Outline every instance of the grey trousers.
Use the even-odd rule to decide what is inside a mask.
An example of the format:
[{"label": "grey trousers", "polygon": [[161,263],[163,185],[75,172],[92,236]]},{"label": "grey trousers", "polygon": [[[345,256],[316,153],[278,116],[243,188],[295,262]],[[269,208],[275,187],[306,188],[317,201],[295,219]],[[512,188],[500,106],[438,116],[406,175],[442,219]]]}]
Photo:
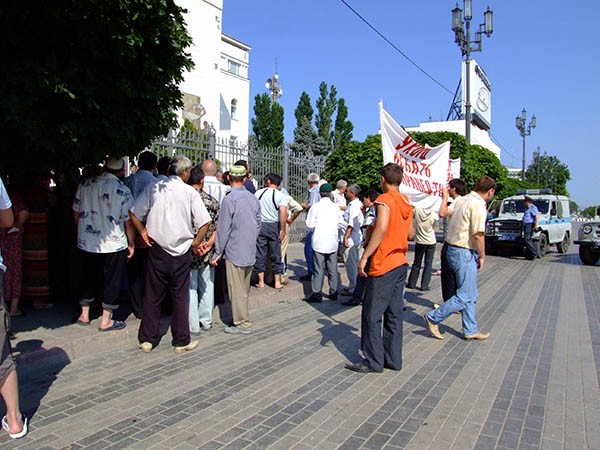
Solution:
[{"label": "grey trousers", "polygon": [[314,257],[314,272],[311,281],[311,287],[313,295],[321,295],[321,292],[323,285],[325,273],[327,273],[329,284],[329,294],[338,293],[339,277],[337,266],[337,252],[327,254],[316,252],[313,253]]}]

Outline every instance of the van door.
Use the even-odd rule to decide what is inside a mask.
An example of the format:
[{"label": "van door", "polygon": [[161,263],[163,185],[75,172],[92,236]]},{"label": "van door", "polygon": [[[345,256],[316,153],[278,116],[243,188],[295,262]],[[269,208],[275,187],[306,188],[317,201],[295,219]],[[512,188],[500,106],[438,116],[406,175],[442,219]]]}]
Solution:
[{"label": "van door", "polygon": [[553,199],[551,203],[550,216],[550,226],[548,230],[549,232],[549,239],[550,243],[555,243],[560,240],[562,240],[562,236],[560,235],[562,226],[561,228],[559,219],[557,201]]}]

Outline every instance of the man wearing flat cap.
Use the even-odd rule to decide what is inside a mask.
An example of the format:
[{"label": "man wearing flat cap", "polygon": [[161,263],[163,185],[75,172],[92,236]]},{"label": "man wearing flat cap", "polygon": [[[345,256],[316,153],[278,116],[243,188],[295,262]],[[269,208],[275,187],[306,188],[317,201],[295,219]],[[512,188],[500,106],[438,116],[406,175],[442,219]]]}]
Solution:
[{"label": "man wearing flat cap", "polygon": [[337,265],[338,233],[341,211],[338,205],[332,201],[331,194],[334,187],[330,184],[325,182],[319,189],[321,199],[310,208],[306,220],[307,227],[312,233],[312,246],[314,261],[314,271],[311,281],[312,295],[305,300],[312,303],[322,302],[322,289],[325,273],[328,274],[330,300],[337,300],[339,280]]},{"label": "man wearing flat cap", "polygon": [[244,166],[232,165],[228,176],[231,188],[230,192],[223,200],[217,225],[214,257],[211,262],[215,267],[221,259],[225,259],[227,278],[227,283],[232,306],[233,326],[225,329],[226,334],[250,334],[252,325],[248,309],[251,274],[256,260],[256,244],[261,226],[261,214],[259,200],[244,187],[248,172]]},{"label": "man wearing flat cap", "polygon": [[525,256],[529,261],[539,257],[536,246],[534,245],[533,238],[533,232],[539,230],[539,211],[537,207],[534,203],[532,197],[525,195],[524,197],[525,211],[523,215],[522,221],[524,233],[524,238],[526,247],[525,252]]}]

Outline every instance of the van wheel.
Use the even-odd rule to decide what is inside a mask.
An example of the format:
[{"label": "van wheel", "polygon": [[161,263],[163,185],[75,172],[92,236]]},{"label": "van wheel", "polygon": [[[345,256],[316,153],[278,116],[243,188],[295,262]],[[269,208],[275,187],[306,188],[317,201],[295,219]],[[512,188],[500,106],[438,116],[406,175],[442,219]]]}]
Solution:
[{"label": "van wheel", "polygon": [[592,251],[589,246],[581,245],[579,247],[579,254],[580,258],[584,265],[588,265],[592,266],[596,264],[600,258],[600,254]]},{"label": "van wheel", "polygon": [[562,254],[567,253],[568,249],[570,245],[570,237],[568,233],[565,233],[564,240],[556,244],[558,252]]},{"label": "van wheel", "polygon": [[545,234],[541,233],[539,240],[537,242],[537,253],[540,258],[544,256],[546,254],[547,250],[547,238]]}]

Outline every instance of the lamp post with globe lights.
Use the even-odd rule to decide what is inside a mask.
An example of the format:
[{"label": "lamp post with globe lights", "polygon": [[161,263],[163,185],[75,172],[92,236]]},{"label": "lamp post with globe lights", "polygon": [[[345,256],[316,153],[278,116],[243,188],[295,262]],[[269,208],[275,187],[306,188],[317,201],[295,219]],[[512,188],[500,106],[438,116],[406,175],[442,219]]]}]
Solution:
[{"label": "lamp post with globe lights", "polygon": [[489,5],[484,15],[484,23],[479,25],[479,29],[475,33],[475,39],[471,42],[471,27],[470,23],[472,19],[472,0],[463,0],[464,14],[458,5],[452,10],[452,29],[455,34],[455,41],[461,50],[462,56],[465,57],[466,74],[465,118],[465,137],[468,144],[470,144],[471,106],[470,93],[470,71],[471,53],[481,51],[482,49],[482,35],[491,36],[493,32],[493,12],[490,10]]},{"label": "lamp post with globe lights", "polygon": [[528,125],[526,124],[527,116],[526,110],[524,107],[520,115],[516,116],[515,123],[516,128],[519,130],[519,133],[522,138],[522,180],[525,180],[526,149],[526,136],[531,135],[531,131],[536,127],[536,116],[533,114]]}]

